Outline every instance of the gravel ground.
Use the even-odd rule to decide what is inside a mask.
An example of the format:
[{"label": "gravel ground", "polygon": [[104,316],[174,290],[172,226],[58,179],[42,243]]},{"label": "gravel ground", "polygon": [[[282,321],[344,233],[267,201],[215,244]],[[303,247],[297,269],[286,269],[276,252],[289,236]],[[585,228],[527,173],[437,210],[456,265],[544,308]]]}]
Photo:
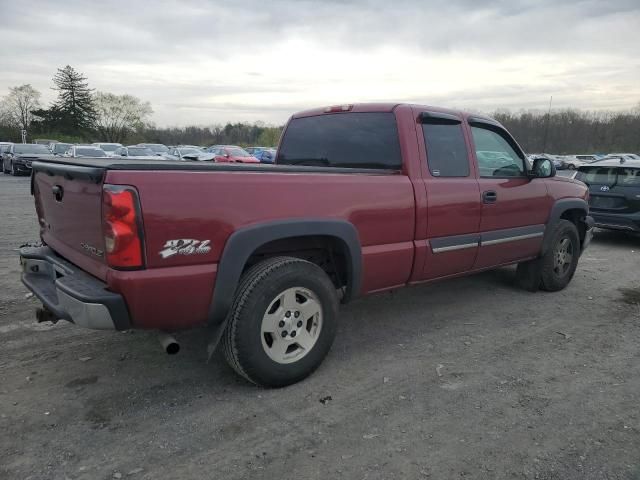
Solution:
[{"label": "gravel ground", "polygon": [[0,175],[0,346],[0,479],[108,479],[297,478],[396,479],[434,478],[640,479],[640,284],[640,238],[601,231],[582,258],[574,280],[567,289],[556,294],[523,292],[513,287],[513,267],[433,285],[416,287],[363,299],[343,308],[335,347],[319,370],[305,382],[280,390],[261,390],[236,377],[219,356],[206,364],[204,331],[179,335],[184,350],[173,358],[163,354],[154,335],[147,332],[115,333],[82,330],[69,324],[39,325],[34,320],[35,299],[25,299],[26,289],[20,284],[16,248],[27,240],[37,240],[36,220],[27,179]]}]

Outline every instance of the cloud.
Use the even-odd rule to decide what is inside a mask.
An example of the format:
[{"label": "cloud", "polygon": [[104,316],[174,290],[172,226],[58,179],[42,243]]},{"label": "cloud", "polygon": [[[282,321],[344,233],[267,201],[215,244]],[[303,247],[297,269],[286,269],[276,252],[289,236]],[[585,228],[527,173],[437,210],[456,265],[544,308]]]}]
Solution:
[{"label": "cloud", "polygon": [[75,0],[17,2],[0,0],[3,21],[0,30],[2,42],[0,92],[16,84],[30,83],[43,92],[44,101],[52,101],[51,80],[57,68],[69,64],[88,75],[91,86],[99,90],[132,94],[152,103],[157,125],[209,124],[239,120],[281,123],[296,110],[327,104],[360,101],[411,101],[490,111],[499,108],[543,108],[552,94],[556,106],[592,109],[628,109],[640,102],[640,42],[636,41],[640,18],[640,4],[635,0],[500,1],[448,0],[384,0],[318,1],[303,0],[189,1],[165,0],[88,2]]}]

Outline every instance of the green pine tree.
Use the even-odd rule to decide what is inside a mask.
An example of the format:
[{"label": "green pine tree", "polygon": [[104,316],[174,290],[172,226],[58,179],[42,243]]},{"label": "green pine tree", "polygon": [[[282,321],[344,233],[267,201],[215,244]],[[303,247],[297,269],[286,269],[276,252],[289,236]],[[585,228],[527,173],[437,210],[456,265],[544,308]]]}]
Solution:
[{"label": "green pine tree", "polygon": [[65,132],[75,134],[92,129],[94,125],[96,117],[96,111],[92,94],[93,90],[89,88],[87,79],[83,74],[78,72],[68,65],[63,68],[58,70],[53,79],[55,86],[53,89],[58,91],[58,99],[54,106],[60,114],[60,129]]}]

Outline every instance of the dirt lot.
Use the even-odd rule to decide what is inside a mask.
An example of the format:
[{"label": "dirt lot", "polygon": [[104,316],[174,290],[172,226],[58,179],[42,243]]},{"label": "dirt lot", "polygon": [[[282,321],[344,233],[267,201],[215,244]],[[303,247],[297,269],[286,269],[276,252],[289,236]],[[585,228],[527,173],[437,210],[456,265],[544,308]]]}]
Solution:
[{"label": "dirt lot", "polygon": [[261,390],[236,377],[219,357],[206,365],[203,331],[180,335],[184,348],[177,357],[163,355],[153,332],[115,333],[87,331],[62,322],[54,326],[34,323],[35,302],[20,283],[16,249],[24,241],[37,239],[36,218],[28,191],[29,179],[0,176],[0,479],[91,479],[314,478],[383,479],[434,478],[640,479],[640,238],[599,231],[590,249],[584,254],[571,287],[557,294],[523,292],[513,287],[514,270],[510,268],[430,286],[415,287],[362,300],[343,308],[338,336],[332,352],[316,374],[300,384],[281,390]]}]

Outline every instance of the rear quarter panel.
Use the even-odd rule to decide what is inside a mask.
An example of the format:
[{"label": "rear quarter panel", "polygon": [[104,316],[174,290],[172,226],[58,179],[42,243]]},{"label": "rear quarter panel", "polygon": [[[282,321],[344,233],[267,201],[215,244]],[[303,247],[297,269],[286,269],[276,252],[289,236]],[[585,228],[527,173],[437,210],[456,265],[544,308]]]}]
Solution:
[{"label": "rear quarter panel", "polygon": [[[407,176],[399,174],[383,174],[379,175],[359,174],[251,172],[143,171],[109,171],[105,183],[135,185],[139,193],[143,215],[147,265],[149,269],[195,265],[214,264],[219,261],[228,238],[234,231],[250,225],[277,220],[301,218],[328,218],[348,220],[358,229],[363,254],[363,275],[362,294],[405,283],[409,278],[413,262],[413,242],[415,223],[413,186]],[[163,259],[160,254],[167,241],[176,239],[210,240],[211,252],[198,255],[177,255]]]}]

